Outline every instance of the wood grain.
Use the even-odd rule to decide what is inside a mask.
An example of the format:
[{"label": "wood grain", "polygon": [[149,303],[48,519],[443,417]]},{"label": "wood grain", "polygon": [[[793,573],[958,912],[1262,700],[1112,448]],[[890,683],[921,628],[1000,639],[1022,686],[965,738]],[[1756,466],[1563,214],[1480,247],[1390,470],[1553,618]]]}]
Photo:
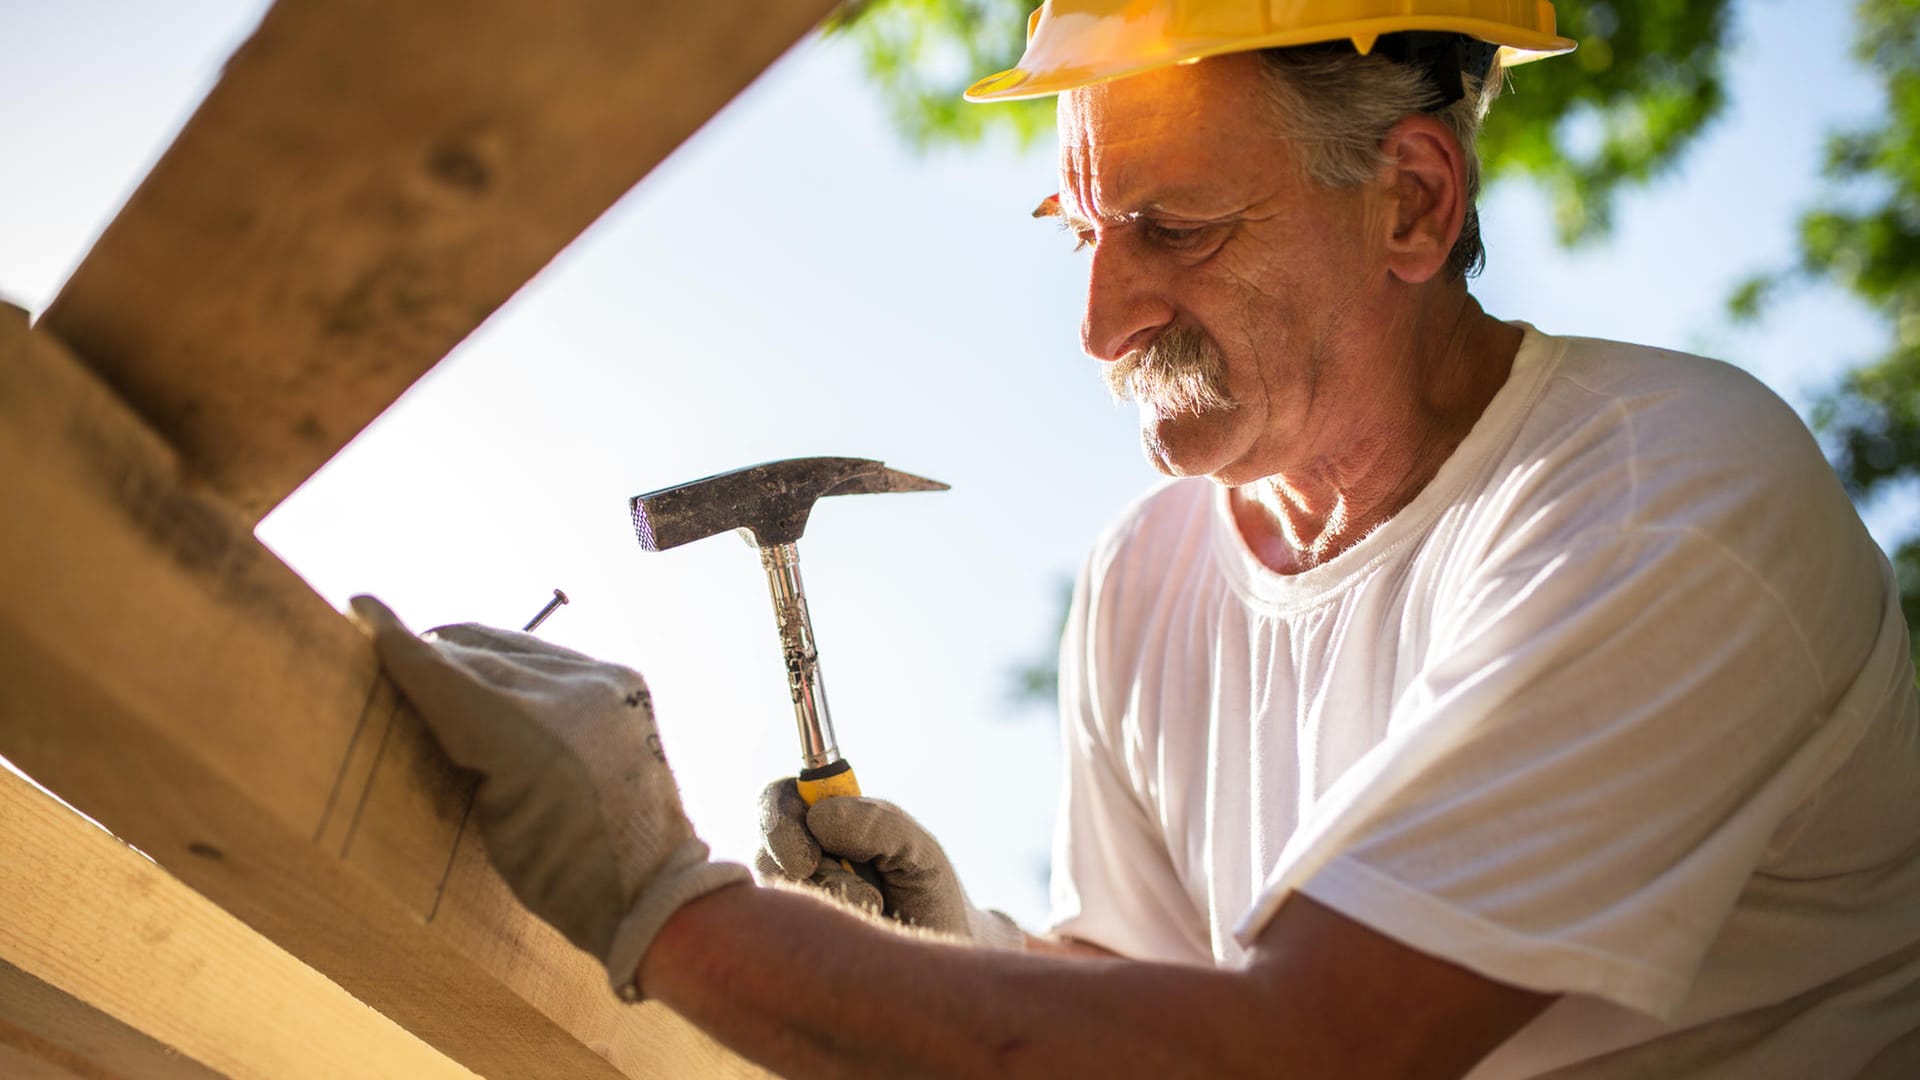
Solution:
[{"label": "wood grain", "polygon": [[505,1077],[734,1076],[754,1071],[660,1006],[625,1007],[614,998],[598,965],[524,911],[490,869],[471,830],[462,829],[468,788],[405,710],[397,708],[363,637],[250,535],[250,519],[189,478],[180,457],[48,334],[26,330],[23,313],[0,306],[0,460],[25,464],[0,473],[0,754],[149,855],[180,880],[446,1055],[484,1075]]},{"label": "wood grain", "polygon": [[829,11],[834,0],[574,0],[560,5],[497,0],[281,0],[227,66],[217,86],[77,270],[44,319],[203,476],[254,521],[280,501],[494,311],[638,180]]},{"label": "wood grain", "polygon": [[443,1056],[164,872],[152,862],[11,773],[0,773],[0,912],[0,1044],[17,1055],[10,1068],[0,1060],[0,1075],[46,1075],[157,1080],[389,1078],[393,1080],[473,1080],[474,1074]]},{"label": "wood grain", "polygon": [[[220,1080],[222,1075],[127,1023],[46,982],[5,959],[0,959],[0,1076],[13,1080]],[[0,887],[13,903],[23,881],[11,865],[0,869]],[[8,954],[17,953],[18,935],[2,930],[7,939],[0,946]],[[0,813],[0,828],[11,829],[17,822]],[[124,984],[131,980],[129,972],[112,975]],[[36,940],[30,943],[43,949],[50,943]],[[12,777],[0,777],[2,789]],[[10,797],[8,792],[0,791],[0,801]],[[170,999],[161,998],[158,1003],[162,1009]]]}]

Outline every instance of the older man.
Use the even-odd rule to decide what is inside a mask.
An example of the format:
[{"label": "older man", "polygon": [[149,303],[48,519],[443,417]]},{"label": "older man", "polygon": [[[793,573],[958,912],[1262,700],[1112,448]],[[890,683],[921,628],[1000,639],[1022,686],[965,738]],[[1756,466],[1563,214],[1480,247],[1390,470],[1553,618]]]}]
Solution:
[{"label": "older man", "polygon": [[[784,1073],[841,1075],[1909,1076],[1920,1066],[1920,728],[1892,576],[1804,429],[1782,404],[1735,368],[1632,346],[1555,337],[1484,314],[1464,286],[1478,259],[1473,131],[1500,78],[1492,49],[1562,50],[1543,5],[1464,4],[1360,23],[1207,6],[1078,2],[1042,12],[1021,67],[980,83],[978,97],[1060,92],[1060,218],[1091,253],[1083,344],[1139,406],[1147,454],[1175,480],[1143,498],[1099,543],[1077,589],[1061,665],[1068,769],[1056,856],[1056,927],[1037,938],[971,906],[936,842],[890,803],[843,797],[805,807],[788,781],[768,790],[763,872],[820,886],[813,895],[751,886],[742,868],[711,862],[680,811],[640,676],[518,635],[464,626],[418,640],[373,601],[355,601],[391,672],[459,761],[487,774],[478,803],[494,858],[526,903],[606,962],[615,989],[659,999],[743,1053]],[[875,866],[877,893],[828,855]],[[894,920],[861,919],[863,897]]]}]

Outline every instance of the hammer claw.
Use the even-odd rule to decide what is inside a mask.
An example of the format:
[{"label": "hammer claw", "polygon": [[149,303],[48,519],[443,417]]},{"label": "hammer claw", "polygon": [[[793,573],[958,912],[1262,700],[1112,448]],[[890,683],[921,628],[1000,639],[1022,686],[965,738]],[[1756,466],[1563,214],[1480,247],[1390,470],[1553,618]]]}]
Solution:
[{"label": "hammer claw", "polygon": [[867,494],[950,490],[949,484],[894,469],[882,467],[874,471],[858,474],[843,481],[825,493],[826,495]]}]

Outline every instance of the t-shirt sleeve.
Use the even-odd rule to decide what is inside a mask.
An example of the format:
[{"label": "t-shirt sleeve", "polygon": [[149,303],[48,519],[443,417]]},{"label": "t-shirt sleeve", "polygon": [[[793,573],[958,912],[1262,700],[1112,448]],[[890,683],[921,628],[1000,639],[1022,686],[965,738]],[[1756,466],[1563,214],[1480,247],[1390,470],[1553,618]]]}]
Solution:
[{"label": "t-shirt sleeve", "polygon": [[1665,1019],[1680,1005],[1709,946],[1783,821],[1851,736],[1836,723],[1830,672],[1774,585],[1710,536],[1687,528],[1622,527],[1589,531],[1560,546],[1490,568],[1469,586],[1420,672],[1394,704],[1388,738],[1329,793],[1236,933],[1250,943],[1292,888],[1408,944],[1504,982],[1548,992],[1586,993]]},{"label": "t-shirt sleeve", "polygon": [[1100,614],[1092,562],[1077,583],[1061,650],[1060,683],[1063,777],[1054,842],[1050,892],[1053,912],[1049,932],[1089,942],[1130,958],[1192,964],[1211,962],[1211,950],[1199,913],[1175,874],[1163,837],[1129,779],[1119,754],[1119,710],[1106,707],[1097,690],[1099,678],[1098,636],[1089,632],[1089,623]]}]

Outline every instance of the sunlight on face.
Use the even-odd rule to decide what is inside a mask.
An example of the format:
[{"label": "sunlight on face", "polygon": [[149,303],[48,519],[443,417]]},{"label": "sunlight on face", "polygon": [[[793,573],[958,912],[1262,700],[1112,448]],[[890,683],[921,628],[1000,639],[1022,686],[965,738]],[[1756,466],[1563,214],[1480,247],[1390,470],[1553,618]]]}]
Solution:
[{"label": "sunlight on face", "polygon": [[1325,381],[1330,358],[1351,351],[1351,327],[1378,319],[1351,319],[1361,298],[1376,302],[1385,280],[1364,193],[1323,187],[1305,178],[1295,152],[1259,103],[1266,79],[1256,58],[1240,56],[1156,71],[1074,91],[1060,97],[1060,190],[1035,213],[1058,219],[1089,257],[1081,342],[1088,355],[1108,365],[1105,380],[1118,396],[1139,401],[1142,445],[1155,468],[1172,475],[1204,475],[1233,485],[1268,476],[1347,441],[1368,395],[1350,388],[1379,386],[1375,373],[1351,371],[1336,395]]}]

